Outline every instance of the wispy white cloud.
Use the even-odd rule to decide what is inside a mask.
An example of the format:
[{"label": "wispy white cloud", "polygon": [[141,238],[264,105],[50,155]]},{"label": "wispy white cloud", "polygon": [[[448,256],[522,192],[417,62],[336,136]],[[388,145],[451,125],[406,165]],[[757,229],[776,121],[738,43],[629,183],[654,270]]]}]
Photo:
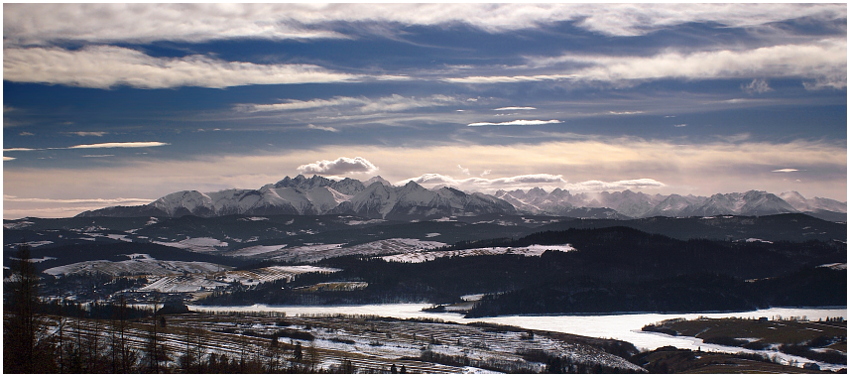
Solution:
[{"label": "wispy white cloud", "polygon": [[687,127],[688,125],[683,123],[682,124],[678,124],[674,125],[674,127],[679,128]]},{"label": "wispy white cloud", "polygon": [[482,122],[471,123],[466,126],[474,127],[483,126],[526,126],[537,125],[552,124],[563,123],[559,120],[550,120],[546,121],[542,120],[513,120],[515,121],[503,122],[500,123]]},{"label": "wispy white cloud", "polygon": [[360,157],[351,158],[341,157],[333,161],[325,160],[318,161],[314,163],[299,166],[297,170],[304,174],[339,175],[364,173],[369,174],[376,172],[379,168],[364,158]]},{"label": "wispy white cloud", "polygon": [[318,126],[313,124],[309,124],[307,127],[310,129],[320,130],[324,131],[333,132],[339,132],[339,130],[333,127],[327,126]]},{"label": "wispy white cloud", "polygon": [[107,134],[108,134],[108,132],[100,131],[76,131],[74,132],[67,132],[65,133],[80,136],[92,136],[101,137]]},{"label": "wispy white cloud", "polygon": [[753,81],[747,84],[741,85],[741,89],[745,92],[749,94],[761,94],[769,92],[773,90],[769,85],[766,80],[760,79],[754,79]]},{"label": "wispy white cloud", "polygon": [[451,176],[434,173],[430,173],[397,182],[396,185],[402,185],[408,182],[412,181],[429,188],[448,186],[466,190],[492,193],[497,190],[530,189],[536,187],[540,187],[548,189],[560,188],[575,192],[598,192],[608,190],[624,190],[628,189],[635,190],[664,187],[665,184],[654,179],[647,178],[613,181],[590,180],[586,181],[571,183],[565,180],[562,175],[544,174],[530,174],[490,179],[474,177],[458,179]]},{"label": "wispy white cloud", "polygon": [[4,80],[15,82],[57,84],[81,87],[105,89],[123,85],[148,89],[190,86],[213,88],[221,88],[244,85],[349,82],[368,80],[385,80],[404,79],[397,76],[367,76],[335,72],[316,65],[304,64],[258,64],[247,62],[226,61],[203,55],[193,55],[177,58],[153,57],[132,49],[112,46],[88,46],[78,50],[70,50],[54,47],[4,48]]},{"label": "wispy white cloud", "polygon": [[[89,149],[112,148],[142,148],[164,146],[170,145],[169,143],[159,142],[112,142],[110,143],[86,144],[81,145],[77,145],[66,148],[67,149]],[[65,149],[63,148],[52,148],[55,149]]]},{"label": "wispy white cloud", "polygon": [[17,196],[4,194],[3,198],[3,202],[32,203],[70,204],[91,204],[91,203],[103,205],[129,205],[146,204],[154,201],[154,199],[136,198],[86,198],[64,199],[43,198],[27,197],[19,197]]},{"label": "wispy white cloud", "polygon": [[4,41],[7,45],[26,44],[47,44],[59,41],[87,41],[95,43],[173,41],[200,42],[214,40],[246,38],[279,40],[286,39],[350,38],[334,29],[334,24],[340,22],[360,23],[367,22],[403,25],[447,25],[461,23],[493,33],[532,28],[562,22],[575,22],[575,26],[606,35],[629,36],[641,35],[667,27],[694,22],[708,22],[733,27],[756,27],[790,19],[809,18],[819,23],[846,18],[846,7],[841,4],[604,4],[494,4],[315,4],[311,3],[291,4],[105,4],[4,4]]},{"label": "wispy white cloud", "polygon": [[454,105],[464,101],[454,97],[443,95],[435,95],[424,97],[407,97],[394,94],[390,96],[377,98],[336,96],[330,99],[315,99],[306,101],[298,100],[289,100],[285,102],[274,104],[240,104],[236,106],[236,110],[248,112],[289,111],[293,111],[323,108],[351,107],[362,113],[379,112],[395,112],[418,108]]},{"label": "wispy white cloud", "polygon": [[536,108],[535,107],[523,106],[510,106],[508,107],[503,107],[494,109],[492,110],[499,111],[503,111],[522,110],[536,110]]},{"label": "wispy white cloud", "polygon": [[86,158],[102,158],[113,157],[116,155],[84,155],[81,157]]},{"label": "wispy white cloud", "polygon": [[790,168],[782,168],[784,169],[780,169],[772,170],[773,173],[788,173],[799,172],[799,170],[798,169]]},{"label": "wispy white cloud", "polygon": [[609,111],[608,114],[615,115],[633,115],[640,114],[644,113],[644,111]]},{"label": "wispy white cloud", "polygon": [[472,177],[461,179],[457,179],[452,176],[434,173],[428,173],[420,176],[403,180],[396,183],[396,185],[403,185],[410,181],[412,181],[429,188],[445,186],[449,186],[468,190],[490,192],[500,189],[529,188],[534,187],[534,185],[551,186],[559,187],[567,182],[560,175],[542,174],[531,174],[508,177],[490,179],[478,177]]},{"label": "wispy white cloud", "polygon": [[3,161],[11,161],[17,159],[13,157],[3,156]]},{"label": "wispy white cloud", "polygon": [[85,144],[76,145],[68,147],[35,148],[4,148],[3,152],[20,152],[33,151],[56,150],[90,149],[115,148],[144,148],[164,146],[170,145],[170,143],[158,142],[111,142],[109,143]]},{"label": "wispy white cloud", "polygon": [[[785,78],[802,78],[807,80],[809,90],[828,87],[841,88],[846,87],[847,46],[844,38],[829,38],[806,44],[790,44],[770,46],[746,50],[725,50],[690,52],[667,51],[653,56],[617,56],[569,54],[557,57],[530,57],[528,69],[556,69],[563,66],[579,66],[583,68],[561,68],[564,72],[559,73],[456,77],[443,79],[448,82],[478,84],[487,84],[562,80],[616,83],[622,85],[635,81],[666,79],[676,79],[695,80],[725,78],[745,78],[755,76]],[[523,67],[514,67],[517,71]]]}]

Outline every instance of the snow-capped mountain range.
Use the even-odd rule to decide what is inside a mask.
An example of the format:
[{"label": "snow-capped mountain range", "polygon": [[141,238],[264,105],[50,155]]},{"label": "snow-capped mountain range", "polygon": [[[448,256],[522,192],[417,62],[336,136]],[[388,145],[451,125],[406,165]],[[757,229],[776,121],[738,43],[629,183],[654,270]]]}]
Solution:
[{"label": "snow-capped mountain range", "polygon": [[846,203],[824,198],[807,199],[796,192],[783,193],[778,196],[764,191],[748,191],[744,193],[715,194],[710,197],[671,195],[651,195],[631,191],[572,194],[566,190],[556,189],[550,192],[537,188],[527,190],[499,191],[492,195],[465,192],[449,187],[427,189],[412,181],[402,186],[395,186],[378,176],[364,182],[348,178],[338,181],[314,175],[311,179],[300,175],[255,189],[231,189],[208,193],[193,190],[174,192],[143,206],[118,206],[83,212],[77,216],[110,216],[114,217],[151,216],[177,217],[185,215],[208,217],[237,214],[250,215],[296,214],[301,215],[348,214],[371,218],[394,220],[408,220],[454,216],[521,213],[579,217],[616,218],[637,218],[657,216],[681,217],[689,216],[740,215],[751,216],[803,212],[835,220],[846,216]]}]

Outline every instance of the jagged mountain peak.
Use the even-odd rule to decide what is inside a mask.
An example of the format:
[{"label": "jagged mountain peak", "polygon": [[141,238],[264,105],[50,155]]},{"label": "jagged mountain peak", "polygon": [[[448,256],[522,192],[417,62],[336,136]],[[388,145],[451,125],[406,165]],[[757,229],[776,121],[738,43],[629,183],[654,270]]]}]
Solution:
[{"label": "jagged mountain peak", "polygon": [[299,174],[293,178],[288,176],[274,184],[268,184],[258,189],[229,189],[210,193],[188,190],[171,193],[143,206],[113,207],[84,212],[77,216],[176,216],[191,215],[207,217],[235,214],[260,215],[283,214],[349,214],[374,218],[399,219],[430,218],[436,216],[470,215],[496,213],[521,213],[566,216],[597,216],[600,208],[605,208],[605,216],[623,216],[627,217],[743,215],[756,216],[783,213],[804,212],[816,215],[826,213],[834,218],[846,212],[846,203],[824,198],[807,199],[797,192],[785,192],[778,196],[763,190],[750,190],[745,192],[719,193],[706,197],[674,194],[666,195],[657,194],[653,195],[631,191],[571,194],[568,190],[557,188],[548,193],[544,189],[537,187],[524,191],[520,189],[497,191],[495,195],[466,192],[453,187],[442,186],[430,190],[411,180],[400,186],[394,186],[378,175],[364,182],[349,177],[339,181],[315,175],[309,178]]},{"label": "jagged mountain peak", "polygon": [[363,182],[363,185],[367,187],[376,182],[378,182],[382,184],[387,187],[391,187],[393,186],[390,182],[383,178],[379,175],[377,175]]}]

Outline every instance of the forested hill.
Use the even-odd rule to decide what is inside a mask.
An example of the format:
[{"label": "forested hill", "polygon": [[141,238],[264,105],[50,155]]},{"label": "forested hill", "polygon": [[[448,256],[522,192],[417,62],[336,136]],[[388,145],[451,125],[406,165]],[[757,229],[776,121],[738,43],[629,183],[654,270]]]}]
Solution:
[{"label": "forested hill", "polygon": [[[470,315],[491,315],[523,313],[650,311],[706,311],[752,309],[776,303],[792,305],[806,298],[805,305],[844,305],[846,270],[835,270],[818,266],[846,262],[846,244],[839,242],[808,241],[804,243],[726,242],[699,240],[684,241],[623,227],[598,229],[574,229],[536,233],[519,239],[503,239],[462,243],[453,247],[519,247],[531,245],[572,245],[576,251],[547,251],[540,256],[500,255],[441,258],[421,263],[395,263],[376,258],[347,257],[327,260],[322,264],[344,270],[318,279],[329,281],[358,281],[368,283],[364,289],[352,292],[324,292],[299,288],[319,281],[300,281],[262,285],[253,290],[209,297],[205,304],[236,304],[261,302],[272,304],[341,304],[414,301],[447,302],[462,295],[490,292],[503,292],[483,299]],[[794,285],[789,290],[782,282]]]}]

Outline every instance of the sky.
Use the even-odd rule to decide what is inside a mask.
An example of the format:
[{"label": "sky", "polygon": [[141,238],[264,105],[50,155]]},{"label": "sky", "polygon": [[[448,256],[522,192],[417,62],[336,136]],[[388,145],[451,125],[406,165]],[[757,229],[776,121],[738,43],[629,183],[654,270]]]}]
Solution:
[{"label": "sky", "polygon": [[3,217],[70,217],[84,210],[114,205],[139,205],[179,190],[216,191],[231,188],[253,189],[299,174],[365,180],[378,175],[396,184],[414,180],[427,187],[444,185],[491,194],[499,189],[562,188],[574,193],[629,190],[655,194],[707,195],[754,190],[774,192],[797,191],[805,196],[847,200],[847,4],[305,4],[3,4]]}]

